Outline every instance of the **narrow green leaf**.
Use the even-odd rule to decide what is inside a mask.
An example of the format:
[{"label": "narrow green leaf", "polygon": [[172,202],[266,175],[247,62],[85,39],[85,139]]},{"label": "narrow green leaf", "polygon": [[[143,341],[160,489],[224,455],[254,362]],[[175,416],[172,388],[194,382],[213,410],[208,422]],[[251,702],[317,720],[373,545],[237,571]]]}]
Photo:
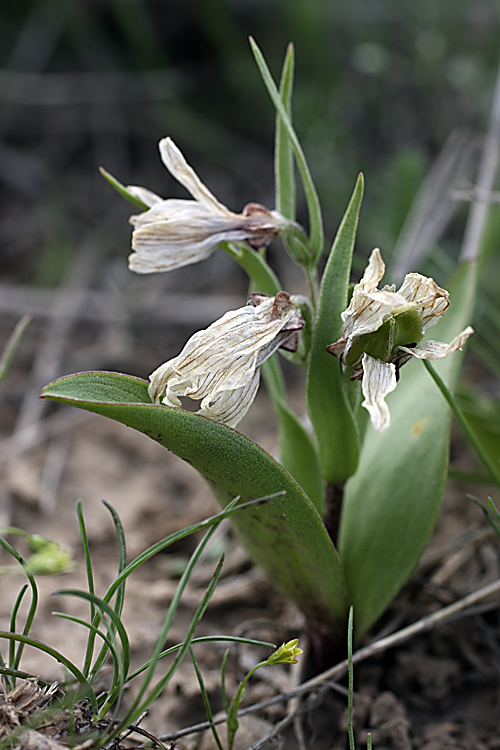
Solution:
[{"label": "narrow green leaf", "polygon": [[242,243],[222,243],[221,246],[231,255],[247,274],[250,280],[252,289],[261,293],[275,296],[282,288],[278,279],[262,255]]},{"label": "narrow green leaf", "polygon": [[[26,617],[25,624],[23,630],[23,635],[28,636],[34,620],[38,604],[39,597],[38,590],[34,576],[29,570],[26,560],[16,551],[8,541],[0,537],[0,546],[4,548],[19,564],[22,568],[28,580],[31,591],[31,602]],[[14,656],[14,647],[12,644],[9,658],[9,666],[14,669],[18,668],[20,663],[25,643],[22,639],[19,639],[19,643],[16,654]],[[20,592],[17,599],[18,604],[16,603],[11,614],[11,625],[12,629],[16,628],[17,610],[26,589],[23,587]]]},{"label": "narrow green leaf", "polygon": [[[391,413],[391,427],[380,435],[368,426],[357,472],[347,484],[339,538],[339,548],[345,571],[350,601],[354,608],[357,637],[361,636],[385,609],[408,578],[419,559],[432,532],[441,503],[447,471],[451,415],[448,405],[421,362],[415,360],[402,368],[400,381],[395,391],[386,399]],[[451,306],[441,321],[432,331],[432,339],[448,342],[468,323],[471,275],[471,269],[468,263],[456,276],[450,287]],[[435,363],[436,369],[450,388],[454,386],[462,356],[456,353]]]},{"label": "narrow green leaf", "polygon": [[342,325],[341,312],[346,309],[352,255],[363,192],[363,179],[361,174],[358,179],[351,199],[337,234],[322,279],[318,311],[311,350],[306,391],[308,410],[318,441],[321,464],[325,480],[330,483],[344,482],[356,470],[359,454],[359,438],[348,389],[350,384],[342,372],[340,361],[326,351],[326,346],[338,340]]},{"label": "narrow green leaf", "polygon": [[271,582],[309,616],[332,625],[344,616],[346,608],[342,574],[337,554],[312,503],[286,471],[263,450],[236,431],[198,415],[148,403],[147,382],[118,373],[77,373],[53,382],[44,389],[42,396],[107,416],[142,432],[188,462],[205,477],[222,507],[238,495],[241,502],[282,492],[287,494],[272,499],[258,507],[250,507],[234,515],[233,524],[250,556],[262,567]]},{"label": "narrow green leaf", "polygon": [[201,671],[199,667],[192,647],[190,645],[189,649],[189,653],[194,667],[203,701],[206,714],[214,740],[219,750],[223,750],[223,748],[218,735],[214,720],[209,698],[205,685]]},{"label": "narrow green leaf", "polygon": [[[192,646],[199,643],[222,642],[231,642],[276,648],[276,645],[273,643],[244,638],[236,636],[205,636],[194,638],[191,642]],[[151,659],[144,664],[132,672],[127,677],[126,682],[129,682],[147,669],[151,663]],[[176,652],[184,645],[180,643],[165,650],[160,653],[157,660],[162,659],[166,656]],[[229,649],[227,649],[223,658],[223,663],[229,653]],[[221,677],[221,688],[223,681]]]},{"label": "narrow green leaf", "polygon": [[[275,193],[276,208],[284,217],[294,221],[296,217],[296,192],[293,151],[292,144],[286,126],[277,112],[275,130]],[[280,84],[280,93],[281,99],[291,121],[291,104],[293,87],[294,67],[294,49],[292,43],[288,47],[283,66]]]},{"label": "narrow green leaf", "polygon": [[254,40],[250,37],[250,45],[263,80],[274,106],[286,129],[292,144],[299,173],[301,177],[309,215],[310,248],[313,261],[317,262],[323,250],[323,227],[321,211],[318,197],[306,159],[299,141],[272,76],[261,52]]},{"label": "narrow green leaf", "polygon": [[26,330],[31,321],[32,317],[31,315],[24,315],[18,322],[15,327],[3,349],[0,356],[0,383],[3,381],[11,365],[14,355]]},{"label": "narrow green leaf", "polygon": [[[84,555],[85,565],[87,580],[87,587],[91,595],[95,593],[94,577],[88,539],[83,511],[82,499],[77,500],[76,509]],[[91,666],[97,628],[90,631],[88,637],[84,661],[83,672],[88,680]],[[90,601],[90,616],[93,622],[96,617],[96,610],[91,599]],[[99,625],[99,618],[96,622],[96,626]]]},{"label": "narrow green leaf", "polygon": [[77,667],[67,658],[60,652],[48,645],[27,635],[14,633],[10,632],[0,631],[0,639],[4,639],[16,642],[23,645],[28,645],[45,653],[65,667],[69,673],[73,675],[80,684],[82,696],[86,696],[89,700],[93,712],[96,716],[98,711],[96,698],[91,686]]},{"label": "narrow green leaf", "polygon": [[139,198],[128,191],[126,187],[102,167],[100,167],[99,170],[101,174],[112,187],[124,198],[143,211],[147,211],[150,207]]},{"label": "narrow green leaf", "polygon": [[484,454],[498,472],[500,468],[500,401],[497,397],[469,386],[467,390],[462,389],[457,400],[471,428],[474,432]]}]

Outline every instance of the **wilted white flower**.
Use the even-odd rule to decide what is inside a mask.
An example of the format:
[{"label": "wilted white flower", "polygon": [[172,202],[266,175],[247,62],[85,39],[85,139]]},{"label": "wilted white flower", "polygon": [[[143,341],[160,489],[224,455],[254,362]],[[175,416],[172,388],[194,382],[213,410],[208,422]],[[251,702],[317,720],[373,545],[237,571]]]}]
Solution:
[{"label": "wilted white flower", "polygon": [[179,355],[159,367],[150,377],[149,395],[154,403],[162,403],[171,407],[183,407],[179,397],[186,397],[201,402],[197,413],[220,423],[233,427],[243,418],[255,397],[260,377],[260,365],[280,347],[294,351],[297,347],[297,333],[305,324],[297,309],[294,299],[285,292],[279,292],[275,297],[259,294],[252,294],[246,307],[228,312],[206,329],[195,333],[188,341]]},{"label": "wilted white flower", "polygon": [[362,378],[363,405],[369,412],[373,426],[378,431],[384,431],[390,424],[390,415],[385,398],[396,386],[399,375],[399,368],[413,356],[422,359],[440,359],[461,348],[474,330],[469,326],[448,344],[432,341],[418,345],[428,329],[438,322],[449,306],[449,293],[437,285],[432,279],[416,273],[407,274],[398,292],[394,285],[376,289],[385,272],[385,266],[379,250],[375,249],[372,253],[361,281],[355,286],[349,307],[342,313],[343,324],[339,340],[326,348],[329,352],[339,357],[344,364],[354,369],[353,379]]},{"label": "wilted white flower", "polygon": [[161,158],[169,171],[191,194],[194,200],[178,199],[163,199],[145,188],[130,185],[125,190],[150,207],[145,212],[131,217],[130,221],[134,226],[132,237],[132,247],[134,251],[129,257],[129,269],[141,274],[168,271],[206,259],[223,241],[245,241],[254,249],[266,246],[284,230],[299,226],[283,217],[279,212],[269,210],[257,203],[248,203],[240,214],[231,211],[217,200],[187,163],[179,149],[170,138],[163,138],[159,144]]}]

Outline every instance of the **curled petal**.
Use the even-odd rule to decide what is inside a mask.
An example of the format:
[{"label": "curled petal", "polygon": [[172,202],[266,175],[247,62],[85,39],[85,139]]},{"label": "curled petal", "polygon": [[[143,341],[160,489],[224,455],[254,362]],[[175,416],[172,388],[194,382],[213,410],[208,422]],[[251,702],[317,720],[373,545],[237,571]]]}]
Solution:
[{"label": "curled petal", "polygon": [[390,315],[397,311],[406,304],[404,298],[396,292],[380,291],[363,294],[364,299],[362,305],[356,319],[355,335],[358,336],[375,331],[385,322]]},{"label": "curled petal", "polygon": [[377,286],[385,272],[385,266],[378,248],[372,251],[363,276],[359,283],[355,285],[350,303],[347,309],[341,314],[343,322],[341,334],[341,339],[350,339],[353,335],[357,336],[377,330],[384,321],[384,316],[393,309],[394,305],[406,300],[402,298],[395,303],[391,296],[384,296],[378,301],[373,295],[386,295],[386,291],[377,291]]},{"label": "curled petal", "polygon": [[362,363],[363,367],[362,390],[365,399],[361,405],[368,410],[372,424],[375,430],[380,432],[388,428],[390,423],[390,414],[389,409],[385,401],[385,397],[391,392],[395,390],[397,384],[396,375],[396,368],[394,364],[383,362],[364,353]]},{"label": "curled petal", "polygon": [[355,288],[358,291],[368,292],[376,290],[379,282],[383,278],[385,271],[385,264],[383,260],[379,249],[375,248],[370,255],[367,266],[365,270],[362,278]]},{"label": "curled petal", "polygon": [[473,327],[469,326],[454,338],[450,344],[446,344],[441,342],[431,340],[420,346],[414,348],[400,347],[398,348],[419,359],[439,359],[447,357],[450,354],[462,348],[470,335],[474,333]]},{"label": "curled petal", "polygon": [[129,268],[138,273],[149,273],[173,270],[208,258],[222,241],[245,241],[248,236],[248,230],[242,226],[241,218],[236,215],[232,219],[215,214],[200,203],[186,200],[170,199],[157,203],[144,213],[130,218],[130,222],[135,225],[132,237],[132,248],[134,252],[129,257]]},{"label": "curled petal", "polygon": [[271,211],[256,203],[249,203],[241,213],[234,213],[220,203],[188,164],[180,151],[170,138],[163,138],[159,145],[162,160],[173,176],[191,193],[193,200],[170,199],[164,200],[145,188],[131,186],[126,189],[133,196],[140,199],[149,209],[140,214],[130,217],[130,223],[134,225],[132,240],[133,253],[129,257],[129,269],[142,274],[169,271],[207,259],[221,242],[246,242],[254,249],[266,246],[282,232],[300,229],[299,225],[286,219],[276,211]]},{"label": "curled petal", "polygon": [[219,213],[221,216],[228,217],[234,216],[231,211],[218,201],[208,188],[204,185],[193,169],[187,163],[182,153],[174,143],[170,137],[162,139],[159,143],[159,148],[161,157],[163,162],[171,174],[190,192],[194,199],[202,204],[211,212]]},{"label": "curled petal", "polygon": [[398,292],[410,304],[415,304],[418,308],[424,334],[431,327],[437,323],[446,311],[449,305],[449,295],[448,291],[438,286],[432,278],[416,273],[411,273],[406,275],[402,285]]},{"label": "curled petal", "polygon": [[260,372],[258,368],[254,372],[253,377],[245,386],[232,390],[219,392],[213,401],[208,397],[203,400],[197,413],[227,426],[234,427],[240,422],[247,412],[253,402],[259,385],[260,377]]},{"label": "curled petal", "polygon": [[150,377],[149,395],[154,403],[161,403],[174,408],[182,407],[181,396],[202,402],[197,413],[233,427],[241,420],[255,397],[259,382],[259,366],[284,343],[305,325],[288,294],[281,292],[275,297],[266,298],[262,295],[243,308],[229,312],[206,329],[195,333],[189,340],[179,355],[159,367]]}]

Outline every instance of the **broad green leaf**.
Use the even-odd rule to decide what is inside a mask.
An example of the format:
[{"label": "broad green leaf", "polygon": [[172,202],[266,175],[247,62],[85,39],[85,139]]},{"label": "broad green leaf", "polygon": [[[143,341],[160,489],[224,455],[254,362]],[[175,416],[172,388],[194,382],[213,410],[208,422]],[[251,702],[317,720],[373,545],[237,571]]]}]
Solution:
[{"label": "broad green leaf", "polygon": [[338,557],[318,514],[311,502],[287,472],[262,449],[234,430],[195,414],[149,403],[146,382],[134,377],[113,373],[98,372],[77,374],[58,379],[44,388],[42,396],[115,419],[147,435],[192,465],[207,481],[222,506],[238,496],[244,501],[285,492],[282,496],[273,497],[258,507],[246,508],[233,517],[234,526],[243,544],[252,558],[264,571],[275,587],[297,604],[307,616],[330,626],[344,618],[346,607],[342,574]]},{"label": "broad green leaf", "polygon": [[[447,404],[422,362],[414,360],[403,367],[397,389],[386,399],[391,413],[391,426],[384,433],[377,433],[368,425],[357,472],[347,484],[339,537],[339,548],[345,572],[350,602],[354,607],[357,636],[361,636],[385,609],[406,581],[419,559],[431,535],[441,503],[447,471],[451,415]],[[471,280],[470,265],[462,267],[450,286],[450,307],[438,325],[432,328],[432,339],[448,342],[469,323],[470,306],[467,302]],[[460,354],[456,353],[433,364],[446,384],[453,389],[461,360]]]},{"label": "broad green leaf", "polygon": [[337,234],[322,278],[318,311],[311,349],[306,392],[309,413],[318,441],[321,464],[325,480],[331,484],[345,481],[356,469],[359,453],[359,437],[348,390],[350,386],[342,372],[340,360],[326,351],[326,346],[339,339],[342,325],[341,312],[346,309],[352,256],[363,191],[363,179],[360,174],[351,199]]},{"label": "broad green leaf", "polygon": [[252,38],[250,38],[250,45],[263,80],[277,113],[280,117],[286,129],[292,145],[298,170],[301,178],[309,214],[310,247],[313,260],[317,262],[323,250],[323,227],[321,209],[315,186],[304,154],[278,90],[260,49]]}]

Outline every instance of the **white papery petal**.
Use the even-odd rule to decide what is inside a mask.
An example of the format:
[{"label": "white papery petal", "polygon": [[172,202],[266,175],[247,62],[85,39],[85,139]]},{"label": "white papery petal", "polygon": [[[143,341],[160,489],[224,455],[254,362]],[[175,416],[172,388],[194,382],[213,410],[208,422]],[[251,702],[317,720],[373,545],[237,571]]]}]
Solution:
[{"label": "white papery petal", "polygon": [[385,397],[391,392],[395,390],[397,384],[396,375],[396,369],[394,364],[383,362],[364,353],[362,361],[363,370],[362,385],[362,391],[365,399],[361,405],[368,410],[372,424],[375,430],[380,432],[388,428],[390,424],[390,414],[389,409],[385,401]]},{"label": "white papery petal", "polygon": [[140,200],[145,204],[150,207],[154,206],[157,203],[162,202],[162,198],[153,192],[146,188],[138,186],[127,186],[126,188],[127,192]]},{"label": "white papery petal", "polygon": [[439,359],[447,357],[450,354],[462,348],[470,335],[474,333],[473,328],[469,326],[452,340],[453,341],[449,344],[431,340],[422,345],[414,348],[400,347],[398,348],[404,351],[419,359]]},{"label": "white papery petal", "polygon": [[[281,298],[269,297],[255,306],[249,305],[234,311],[230,311],[206,329],[195,333],[188,341],[179,355],[159,367],[150,377],[149,394],[154,403],[159,403],[164,393],[163,402],[166,406],[181,407],[180,397],[187,397],[201,402],[198,413],[230,426],[235,426],[245,414],[254,398],[259,382],[259,365],[266,359],[295,331],[303,327],[304,322],[292,304],[281,307],[278,314],[274,301]],[[288,302],[291,298],[281,293]]]},{"label": "white papery petal", "polygon": [[379,282],[383,278],[385,271],[385,264],[383,260],[379,249],[375,248],[370,255],[367,266],[365,270],[362,278],[355,288],[356,290],[361,291],[368,292],[376,290]]},{"label": "white papery petal", "polygon": [[132,247],[134,251],[129,257],[129,268],[137,273],[149,273],[173,270],[208,258],[222,241],[244,241],[248,236],[248,231],[242,227],[242,219],[236,215],[227,217],[216,214],[205,206],[194,201],[175,199],[169,199],[155,204],[152,208],[142,214],[130,217],[130,222],[135,225],[132,237]]},{"label": "white papery petal", "polygon": [[260,370],[257,368],[252,379],[244,387],[229,391],[225,391],[219,392],[213,402],[207,403],[207,398],[203,401],[197,414],[205,416],[229,427],[234,427],[243,419],[254,400],[260,381]]},{"label": "white papery petal", "polygon": [[437,323],[446,311],[449,305],[449,295],[448,291],[438,286],[432,278],[416,273],[411,273],[406,275],[402,285],[398,291],[400,295],[404,297],[408,303],[417,305],[424,333],[431,327]]},{"label": "white papery petal", "polygon": [[194,200],[180,199],[162,199],[153,192],[139,186],[128,186],[127,191],[150,207],[141,214],[131,216],[129,220],[134,226],[132,237],[132,248],[134,252],[129,256],[129,269],[142,274],[169,271],[206,259],[223,242],[246,242],[254,249],[266,246],[283,231],[293,228],[299,229],[299,225],[286,219],[278,211],[270,211],[256,202],[247,204],[241,213],[234,213],[218,201],[188,164],[181,152],[170,138],[163,138],[159,145],[161,157],[168,170],[191,194]]},{"label": "white papery petal", "polygon": [[360,311],[356,318],[354,329],[354,335],[357,337],[378,330],[393,312],[399,309],[406,304],[405,299],[396,292],[380,291],[375,292],[363,293],[363,303],[360,307]]},{"label": "white papery petal", "polygon": [[377,293],[377,286],[385,272],[385,266],[378,248],[372,251],[363,276],[359,283],[355,285],[349,306],[341,315],[343,322],[341,334],[341,339],[347,339],[377,330],[384,321],[384,316],[392,310],[392,300],[388,298],[382,298],[379,305],[372,297],[373,293],[383,295],[388,293],[381,291]]},{"label": "white papery petal", "polygon": [[171,174],[188,190],[195,200],[203,204],[211,211],[227,217],[234,216],[231,211],[218,201],[208,188],[204,185],[195,172],[188,164],[183,155],[170,137],[162,139],[159,143],[159,148],[161,157],[163,162]]}]

